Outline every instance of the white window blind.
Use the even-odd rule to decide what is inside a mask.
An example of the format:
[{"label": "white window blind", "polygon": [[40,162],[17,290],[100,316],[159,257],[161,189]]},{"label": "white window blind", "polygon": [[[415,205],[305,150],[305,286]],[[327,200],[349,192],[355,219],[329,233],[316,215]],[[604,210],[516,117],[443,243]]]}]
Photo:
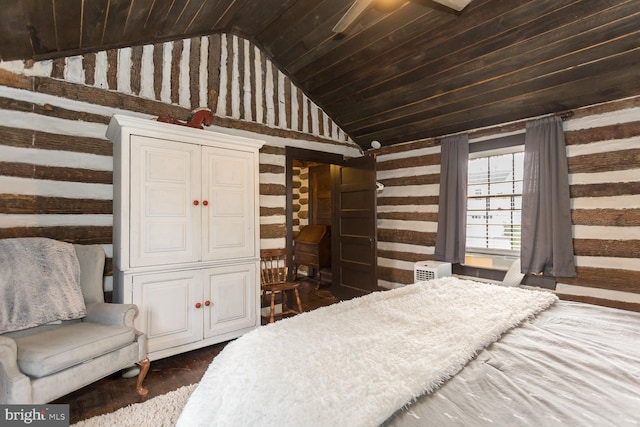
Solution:
[{"label": "white window blind", "polygon": [[520,151],[513,153],[492,155],[474,158],[469,161],[467,199],[467,232],[466,243],[467,251],[486,253],[509,254],[519,253],[521,240],[521,220],[523,165],[524,153]]}]

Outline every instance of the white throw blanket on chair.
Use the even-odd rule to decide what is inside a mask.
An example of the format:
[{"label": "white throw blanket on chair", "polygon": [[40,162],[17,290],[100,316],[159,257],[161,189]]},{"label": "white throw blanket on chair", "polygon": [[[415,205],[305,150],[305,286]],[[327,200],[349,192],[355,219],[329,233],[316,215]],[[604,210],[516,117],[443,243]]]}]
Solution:
[{"label": "white throw blanket on chair", "polygon": [[13,238],[0,240],[0,334],[45,324],[53,321],[74,319],[86,316],[86,309],[80,285],[80,266],[72,244],[45,238]]},{"label": "white throw blanket on chair", "polygon": [[261,327],[228,344],[212,363],[182,412],[177,426],[373,426],[381,424],[397,410],[421,395],[432,391],[463,368],[481,349],[495,341],[505,332],[553,304],[558,298],[552,293],[486,284],[448,277],[366,296],[319,309]]}]

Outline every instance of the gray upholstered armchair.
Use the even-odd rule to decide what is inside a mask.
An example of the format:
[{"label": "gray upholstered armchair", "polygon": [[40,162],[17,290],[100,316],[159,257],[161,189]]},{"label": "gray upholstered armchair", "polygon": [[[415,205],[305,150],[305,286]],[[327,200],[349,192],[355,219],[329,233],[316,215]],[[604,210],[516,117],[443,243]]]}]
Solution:
[{"label": "gray upholstered armchair", "polygon": [[[147,395],[142,383],[149,369],[145,336],[134,328],[133,321],[138,312],[135,305],[105,303],[103,293],[104,250],[98,245],[75,245],[42,238],[0,239],[0,293],[2,297],[0,304],[0,404],[16,404],[47,403],[115,372],[139,364],[140,368],[136,387],[139,394]],[[36,295],[25,298],[21,284],[25,279]],[[68,287],[65,282],[75,282],[67,295],[57,293],[60,288]],[[75,304],[74,308],[66,312],[64,308]]]}]

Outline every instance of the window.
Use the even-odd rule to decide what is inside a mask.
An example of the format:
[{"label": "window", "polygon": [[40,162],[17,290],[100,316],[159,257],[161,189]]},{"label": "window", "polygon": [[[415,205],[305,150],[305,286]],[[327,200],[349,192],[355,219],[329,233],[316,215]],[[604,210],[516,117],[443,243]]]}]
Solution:
[{"label": "window", "polygon": [[524,154],[522,145],[488,152],[477,152],[470,156],[468,171],[466,247],[467,252],[500,255],[516,255],[520,253],[523,165]]}]

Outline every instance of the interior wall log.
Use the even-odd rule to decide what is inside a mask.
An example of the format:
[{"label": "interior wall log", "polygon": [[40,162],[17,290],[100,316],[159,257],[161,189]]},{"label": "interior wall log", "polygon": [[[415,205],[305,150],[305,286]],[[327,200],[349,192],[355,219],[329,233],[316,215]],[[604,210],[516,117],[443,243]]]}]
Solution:
[{"label": "interior wall log", "polygon": [[56,134],[29,129],[15,128],[4,126],[0,126],[0,145],[47,150],[54,150],[85,153],[108,156],[112,156],[113,152],[113,145],[107,140],[71,135]]},{"label": "interior wall log", "polygon": [[399,243],[403,243],[426,246],[435,246],[436,233],[426,232],[417,232],[405,230],[386,229],[378,228],[377,233],[377,237],[379,241]]},{"label": "interior wall log", "polygon": [[382,171],[421,166],[434,165],[440,165],[440,153],[433,153],[435,154],[430,154],[384,161],[381,161],[376,164],[376,168],[378,171]]},{"label": "interior wall log", "polygon": [[0,228],[0,238],[33,237],[45,237],[53,239],[81,244],[112,244],[112,226],[53,226],[51,227],[22,227]]},{"label": "interior wall log", "polygon": [[409,252],[405,252],[386,250],[378,250],[378,257],[394,260],[398,260],[403,261],[414,263],[427,260],[433,260],[433,254],[425,254]]},{"label": "interior wall log", "polygon": [[189,80],[190,108],[193,110],[201,106],[200,93],[200,85],[199,76],[201,56],[201,37],[195,37],[190,39],[189,38],[190,47],[190,51],[188,63],[189,63]]},{"label": "interior wall log", "polygon": [[29,90],[33,90],[33,81],[32,77],[27,76],[20,74],[14,73],[0,68],[0,84],[18,89]]},{"label": "interior wall log", "polygon": [[413,283],[414,278],[412,270],[405,270],[401,269],[379,266],[377,268],[378,279],[393,283]]},{"label": "interior wall log", "polygon": [[47,180],[90,183],[113,184],[113,175],[111,171],[102,171],[74,168],[44,166],[24,163],[18,163],[0,162],[0,170],[4,176],[9,176]]},{"label": "interior wall log", "polygon": [[286,214],[286,208],[282,207],[267,207],[261,206],[260,209],[260,216],[262,217],[275,216],[285,216]]},{"label": "interior wall log", "polygon": [[628,258],[640,258],[640,240],[620,240],[598,239],[574,239],[573,244],[575,256],[598,256],[605,257]]},{"label": "interior wall log", "polygon": [[285,168],[284,166],[269,164],[260,163],[259,172],[261,173],[280,174],[284,174],[285,172]]},{"label": "interior wall log", "polygon": [[572,223],[576,225],[590,225],[594,226],[598,225],[607,226],[605,225],[618,226],[640,226],[640,208],[627,209],[623,207],[620,209],[574,209],[571,214],[572,218]]},{"label": "interior wall log", "polygon": [[95,83],[96,58],[96,53],[90,53],[83,56],[82,61],[83,68],[86,81],[88,85],[94,85]]},{"label": "interior wall log", "polygon": [[171,57],[170,68],[171,72],[171,76],[177,76],[171,80],[169,85],[170,89],[170,102],[177,105],[180,104],[179,89],[180,91],[179,80],[177,77],[180,75],[180,63],[183,52],[184,42],[182,39],[172,43]]},{"label": "interior wall log", "polygon": [[152,56],[153,70],[152,77],[153,75],[153,88],[155,99],[161,99],[162,91],[162,85],[163,67],[164,59],[163,61],[164,46],[161,42],[153,45],[153,52]]},{"label": "interior wall log", "polygon": [[260,224],[260,239],[266,239],[281,238],[286,237],[286,226],[283,224]]},{"label": "interior wall log", "polygon": [[615,151],[571,157],[568,160],[569,174],[578,173],[588,173],[634,169],[640,165],[640,149],[629,149],[627,150]]},{"label": "interior wall log", "polygon": [[77,214],[113,214],[113,204],[111,200],[84,199],[39,196],[16,194],[0,194],[0,213],[5,214]]},{"label": "interior wall log", "polygon": [[286,195],[286,186],[277,184],[260,184],[259,191],[260,195],[271,195],[282,196]]},{"label": "interior wall log", "polygon": [[138,95],[141,93],[142,81],[141,71],[142,67],[143,46],[132,46],[131,49],[131,63],[130,84],[131,90],[133,94]]},{"label": "interior wall log", "polygon": [[438,205],[439,201],[439,196],[409,196],[405,197],[379,197],[377,201],[378,206],[410,205]]},{"label": "interior wall log", "polygon": [[640,175],[637,182],[624,182],[606,183],[594,184],[572,185],[570,187],[570,198],[587,197],[606,197],[626,195],[635,195],[640,194]]},{"label": "interior wall log", "polygon": [[[106,51],[107,61],[107,70],[106,77],[108,88],[113,91],[117,91],[118,87],[117,79],[118,73],[118,50],[114,49],[110,49]],[[61,81],[62,77],[59,78]]]},{"label": "interior wall log", "polygon": [[377,212],[377,219],[388,219],[397,220],[416,221],[433,222],[437,223],[438,219],[438,212]]},{"label": "interior wall log", "polygon": [[640,293],[640,271],[604,268],[576,266],[577,278],[559,278],[558,282],[572,285],[606,289],[625,292]]},{"label": "interior wall log", "polygon": [[629,123],[620,123],[599,127],[565,132],[565,142],[567,146],[586,144],[593,142],[595,142],[630,138],[640,136],[640,121],[636,121]]},{"label": "interior wall log", "polygon": [[440,180],[440,174],[430,174],[426,175],[418,175],[407,177],[391,178],[379,180],[381,182],[386,186],[395,186],[418,185],[439,184]]}]

